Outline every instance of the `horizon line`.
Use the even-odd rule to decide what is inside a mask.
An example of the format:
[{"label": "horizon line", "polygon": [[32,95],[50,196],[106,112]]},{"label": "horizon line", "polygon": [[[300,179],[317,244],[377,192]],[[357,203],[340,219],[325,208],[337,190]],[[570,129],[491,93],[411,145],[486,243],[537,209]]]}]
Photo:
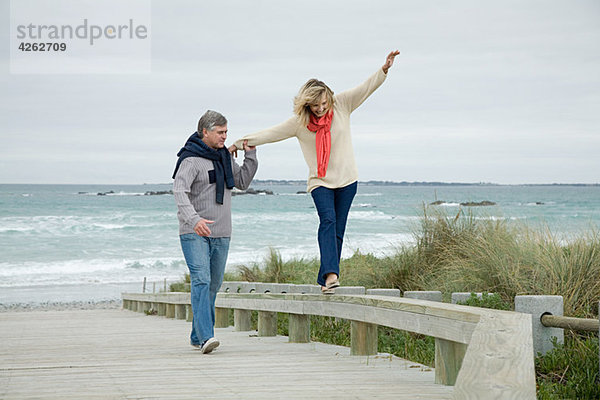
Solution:
[{"label": "horizon line", "polygon": [[[477,182],[436,181],[404,181],[382,180],[358,180],[359,184],[386,185],[406,185],[426,185],[430,186],[437,185],[448,185],[483,186],[600,186],[600,182],[593,183],[577,182],[527,183],[515,183]],[[105,185],[124,186],[147,185],[172,185],[172,183],[163,182],[151,183],[146,182],[140,183],[39,183],[41,182],[10,183],[0,182],[0,185],[91,185]],[[254,179],[252,183],[272,183],[295,184],[306,184],[306,179]]]}]

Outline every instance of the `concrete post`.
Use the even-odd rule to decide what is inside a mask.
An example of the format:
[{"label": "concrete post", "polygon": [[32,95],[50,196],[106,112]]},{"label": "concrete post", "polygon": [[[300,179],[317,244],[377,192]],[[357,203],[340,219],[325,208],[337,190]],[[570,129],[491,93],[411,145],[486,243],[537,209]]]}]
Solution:
[{"label": "concrete post", "polygon": [[143,305],[143,312],[149,312],[151,310],[152,304],[151,302],[144,302]]},{"label": "concrete post", "polygon": [[541,353],[542,355],[553,349],[552,341],[552,337],[556,337],[559,344],[564,342],[564,330],[560,328],[552,328],[543,326],[541,322],[541,316],[544,314],[550,314],[559,316],[563,315],[563,296],[527,295],[515,297],[515,311],[532,315],[532,322],[534,354]]},{"label": "concrete post", "polygon": [[215,310],[215,327],[218,328],[227,328],[229,325],[229,309],[216,307]]},{"label": "concrete post", "polygon": [[310,342],[310,315],[293,314],[289,314],[289,342],[294,343],[306,343]]},{"label": "concrete post", "polygon": [[376,355],[377,353],[378,338],[377,331],[377,325],[358,321],[351,321],[351,355],[357,355],[361,356],[372,355]]},{"label": "concrete post", "polygon": [[400,290],[398,289],[384,288],[376,288],[374,289],[367,289],[366,292],[367,295],[392,296],[395,297],[400,297]]},{"label": "concrete post", "polygon": [[167,303],[166,306],[166,311],[165,316],[168,318],[175,318],[175,306],[176,305]]},{"label": "concrete post", "polygon": [[165,316],[166,314],[166,304],[164,303],[158,303],[157,315],[160,316]]},{"label": "concrete post", "polygon": [[193,313],[192,306],[190,305],[185,305],[186,311],[186,321],[188,322],[192,322],[193,320]]},{"label": "concrete post", "polygon": [[277,312],[258,311],[258,336],[277,336]]},{"label": "concrete post", "polygon": [[141,301],[136,301],[137,307],[137,312],[142,313],[144,312],[144,305],[145,303]]},{"label": "concrete post", "polygon": [[234,331],[251,331],[251,310],[234,309]]},{"label": "concrete post", "polygon": [[467,345],[462,343],[453,342],[445,339],[435,338],[435,383],[452,386],[454,385],[463,361],[467,349]]},{"label": "concrete post", "polygon": [[176,304],[175,307],[175,316],[174,314],[175,319],[186,319],[186,313],[185,304]]},{"label": "concrete post", "polygon": [[408,298],[424,300],[431,301],[442,302],[442,293],[439,291],[405,291],[403,297]]}]

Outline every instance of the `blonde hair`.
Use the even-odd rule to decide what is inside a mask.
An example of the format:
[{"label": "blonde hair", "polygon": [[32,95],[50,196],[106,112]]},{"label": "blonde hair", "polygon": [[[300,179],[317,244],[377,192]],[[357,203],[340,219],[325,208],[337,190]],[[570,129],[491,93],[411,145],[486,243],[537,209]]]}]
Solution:
[{"label": "blonde hair", "polygon": [[294,115],[295,113],[303,126],[308,125],[311,112],[310,105],[319,103],[324,92],[325,93],[328,101],[328,109],[332,108],[334,103],[333,92],[324,82],[316,79],[310,79],[301,87],[297,95],[294,99]]}]

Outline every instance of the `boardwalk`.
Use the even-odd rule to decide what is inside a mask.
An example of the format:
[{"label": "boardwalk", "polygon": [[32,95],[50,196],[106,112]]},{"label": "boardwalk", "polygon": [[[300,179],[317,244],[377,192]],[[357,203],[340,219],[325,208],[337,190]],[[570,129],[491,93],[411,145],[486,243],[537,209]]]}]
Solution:
[{"label": "boardwalk", "polygon": [[214,354],[202,355],[186,343],[189,332],[189,322],[150,316],[121,310],[89,310],[85,311],[48,311],[13,313],[0,313],[0,399],[268,399],[309,399],[322,396],[328,399],[451,399],[452,387],[433,384],[434,372],[410,362],[393,357],[350,357],[348,348],[317,343],[299,344],[287,343],[287,337],[256,337],[254,332],[234,332],[232,328],[216,329],[222,345]]}]

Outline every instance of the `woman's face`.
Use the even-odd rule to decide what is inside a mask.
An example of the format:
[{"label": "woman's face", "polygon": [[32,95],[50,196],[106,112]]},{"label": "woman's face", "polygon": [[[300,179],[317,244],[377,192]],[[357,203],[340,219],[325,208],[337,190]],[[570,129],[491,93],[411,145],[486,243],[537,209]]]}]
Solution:
[{"label": "woman's face", "polygon": [[317,103],[309,105],[310,109],[315,116],[320,117],[324,115],[328,110],[328,106],[329,106],[326,94],[324,91],[319,101]]}]

